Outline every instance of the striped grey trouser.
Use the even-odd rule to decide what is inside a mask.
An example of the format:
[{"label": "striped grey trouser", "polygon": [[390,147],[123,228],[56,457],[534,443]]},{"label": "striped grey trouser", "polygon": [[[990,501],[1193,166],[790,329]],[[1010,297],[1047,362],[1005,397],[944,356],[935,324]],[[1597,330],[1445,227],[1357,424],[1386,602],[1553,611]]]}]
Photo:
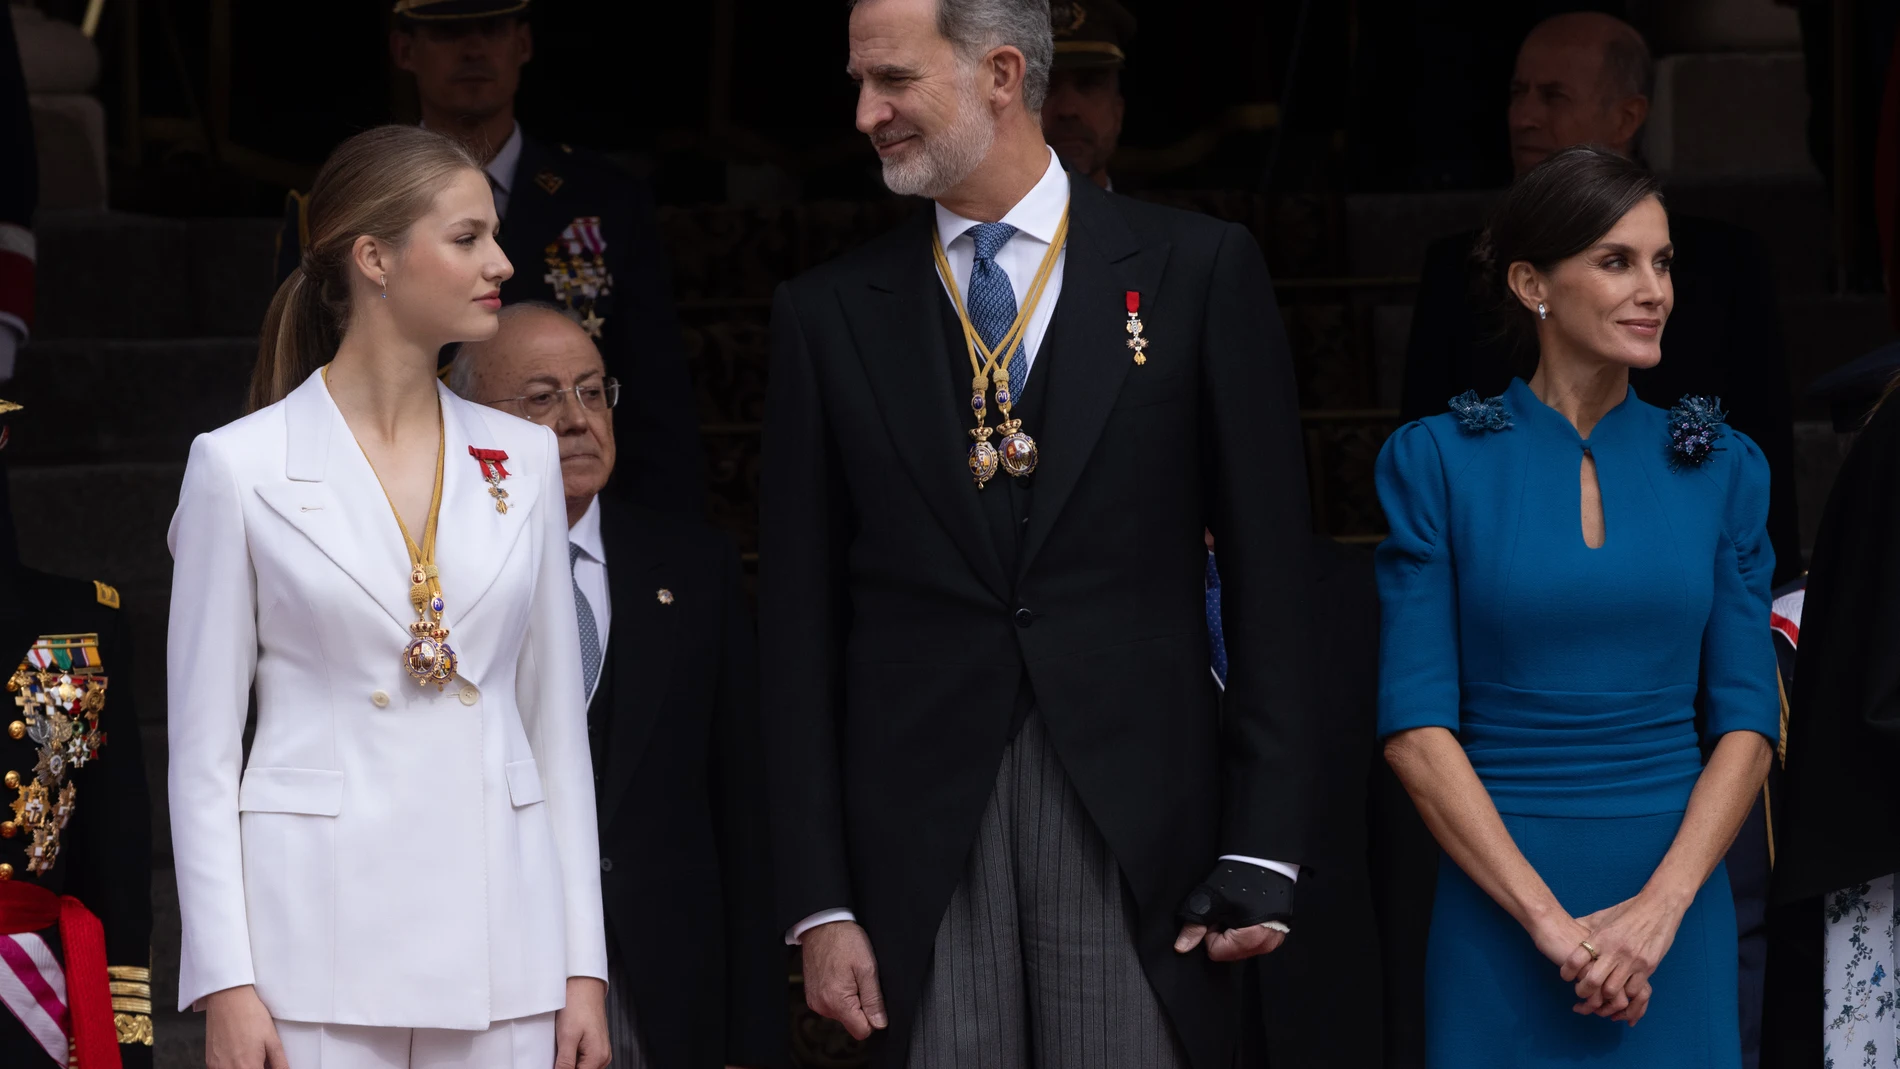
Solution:
[{"label": "striped grey trouser", "polygon": [[1120,871],[1050,745],[1039,714],[1032,714],[1007,749],[964,874],[941,921],[909,1051],[908,1069],[1186,1069],[1188,1062],[1136,956],[1132,906],[1125,901]]},{"label": "striped grey trouser", "polygon": [[612,1055],[611,1065],[616,1069],[645,1069],[647,1063],[644,1058],[629,987],[627,986],[617,949],[610,949],[608,992],[606,1003],[610,1051]]}]

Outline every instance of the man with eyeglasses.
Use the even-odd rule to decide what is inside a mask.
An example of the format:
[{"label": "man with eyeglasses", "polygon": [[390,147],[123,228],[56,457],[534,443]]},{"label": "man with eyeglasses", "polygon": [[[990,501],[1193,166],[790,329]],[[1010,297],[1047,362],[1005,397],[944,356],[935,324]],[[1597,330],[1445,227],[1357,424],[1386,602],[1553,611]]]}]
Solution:
[{"label": "man with eyeglasses", "polygon": [[725,537],[699,522],[601,496],[617,460],[611,412],[621,391],[584,328],[553,304],[526,303],[504,306],[495,338],[463,346],[448,374],[456,394],[551,428],[559,444],[600,825],[602,887],[609,934],[609,1025],[614,1067],[780,1066],[789,1062],[784,1021],[786,962],[772,923],[764,831],[763,756],[757,734],[757,673],[753,624],[743,597],[737,551]]}]

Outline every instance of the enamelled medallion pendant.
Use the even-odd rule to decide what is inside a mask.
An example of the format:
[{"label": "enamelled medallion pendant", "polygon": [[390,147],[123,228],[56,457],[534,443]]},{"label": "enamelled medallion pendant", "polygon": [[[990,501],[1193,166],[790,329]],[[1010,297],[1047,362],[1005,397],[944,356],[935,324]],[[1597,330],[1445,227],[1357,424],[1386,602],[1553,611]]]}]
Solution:
[{"label": "enamelled medallion pendant", "polygon": [[973,442],[968,454],[968,466],[977,488],[981,491],[994,476],[999,466],[999,453],[989,440],[994,432],[985,422],[987,403],[981,387],[981,380],[978,380],[978,390],[972,394],[971,405],[978,421],[978,426],[969,432]]},{"label": "enamelled medallion pendant", "polygon": [[[456,675],[458,657],[446,641],[450,631],[440,623],[445,603],[439,595],[432,595],[418,610],[418,619],[410,625],[412,638],[405,648],[403,659],[405,671],[422,686],[434,681],[440,691]],[[417,566],[412,573],[412,590],[427,594],[429,574],[423,567]]]}]

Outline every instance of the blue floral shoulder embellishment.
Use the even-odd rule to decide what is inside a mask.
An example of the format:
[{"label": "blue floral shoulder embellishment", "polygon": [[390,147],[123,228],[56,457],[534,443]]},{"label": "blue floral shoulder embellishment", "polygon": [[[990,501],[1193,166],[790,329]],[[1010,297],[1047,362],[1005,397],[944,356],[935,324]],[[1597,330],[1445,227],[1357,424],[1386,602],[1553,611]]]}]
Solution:
[{"label": "blue floral shoulder embellishment", "polygon": [[1474,389],[1466,392],[1450,399],[1448,403],[1450,409],[1456,416],[1461,427],[1468,432],[1477,433],[1508,430],[1515,425],[1501,395],[1482,400]]},{"label": "blue floral shoulder embellishment", "polygon": [[1724,434],[1719,425],[1727,420],[1727,412],[1722,408],[1719,397],[1691,395],[1682,398],[1667,414],[1671,470],[1700,467],[1719,449],[1715,444]]}]

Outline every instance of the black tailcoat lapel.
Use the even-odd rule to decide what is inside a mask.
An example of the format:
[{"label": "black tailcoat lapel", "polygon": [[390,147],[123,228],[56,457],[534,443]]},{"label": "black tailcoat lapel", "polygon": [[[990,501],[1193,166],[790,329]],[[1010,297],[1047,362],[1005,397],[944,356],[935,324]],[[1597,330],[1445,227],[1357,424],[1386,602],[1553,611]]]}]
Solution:
[{"label": "black tailcoat lapel", "polygon": [[599,817],[602,828],[611,827],[619,804],[664,705],[679,644],[678,610],[658,602],[657,591],[665,586],[667,562],[659,545],[615,503],[602,498],[602,541],[607,553],[608,587],[613,609],[605,658],[610,661],[615,694],[621,695],[607,712],[607,770]]},{"label": "black tailcoat lapel", "polygon": [[968,381],[953,381],[941,326],[941,283],[929,251],[935,215],[926,208],[900,231],[900,239],[891,244],[892,254],[866,274],[863,286],[841,285],[839,296],[861,361],[897,453],[929,505],[982,580],[999,598],[1007,599],[1010,587],[966,462],[974,416],[959,426],[953,398],[969,396]]},{"label": "black tailcoat lapel", "polygon": [[1026,574],[1082,474],[1127,376],[1135,367],[1126,329],[1126,292],[1140,292],[1143,316],[1149,315],[1170,249],[1164,242],[1143,246],[1119,215],[1109,197],[1085,177],[1071,175],[1070,228],[1061,291],[1049,331],[1058,338],[1060,358],[1052,362],[1040,386],[1047,391],[1042,428],[1024,427],[1039,443],[1040,460],[1036,476],[1036,503],[1030,514],[1018,574]]}]

